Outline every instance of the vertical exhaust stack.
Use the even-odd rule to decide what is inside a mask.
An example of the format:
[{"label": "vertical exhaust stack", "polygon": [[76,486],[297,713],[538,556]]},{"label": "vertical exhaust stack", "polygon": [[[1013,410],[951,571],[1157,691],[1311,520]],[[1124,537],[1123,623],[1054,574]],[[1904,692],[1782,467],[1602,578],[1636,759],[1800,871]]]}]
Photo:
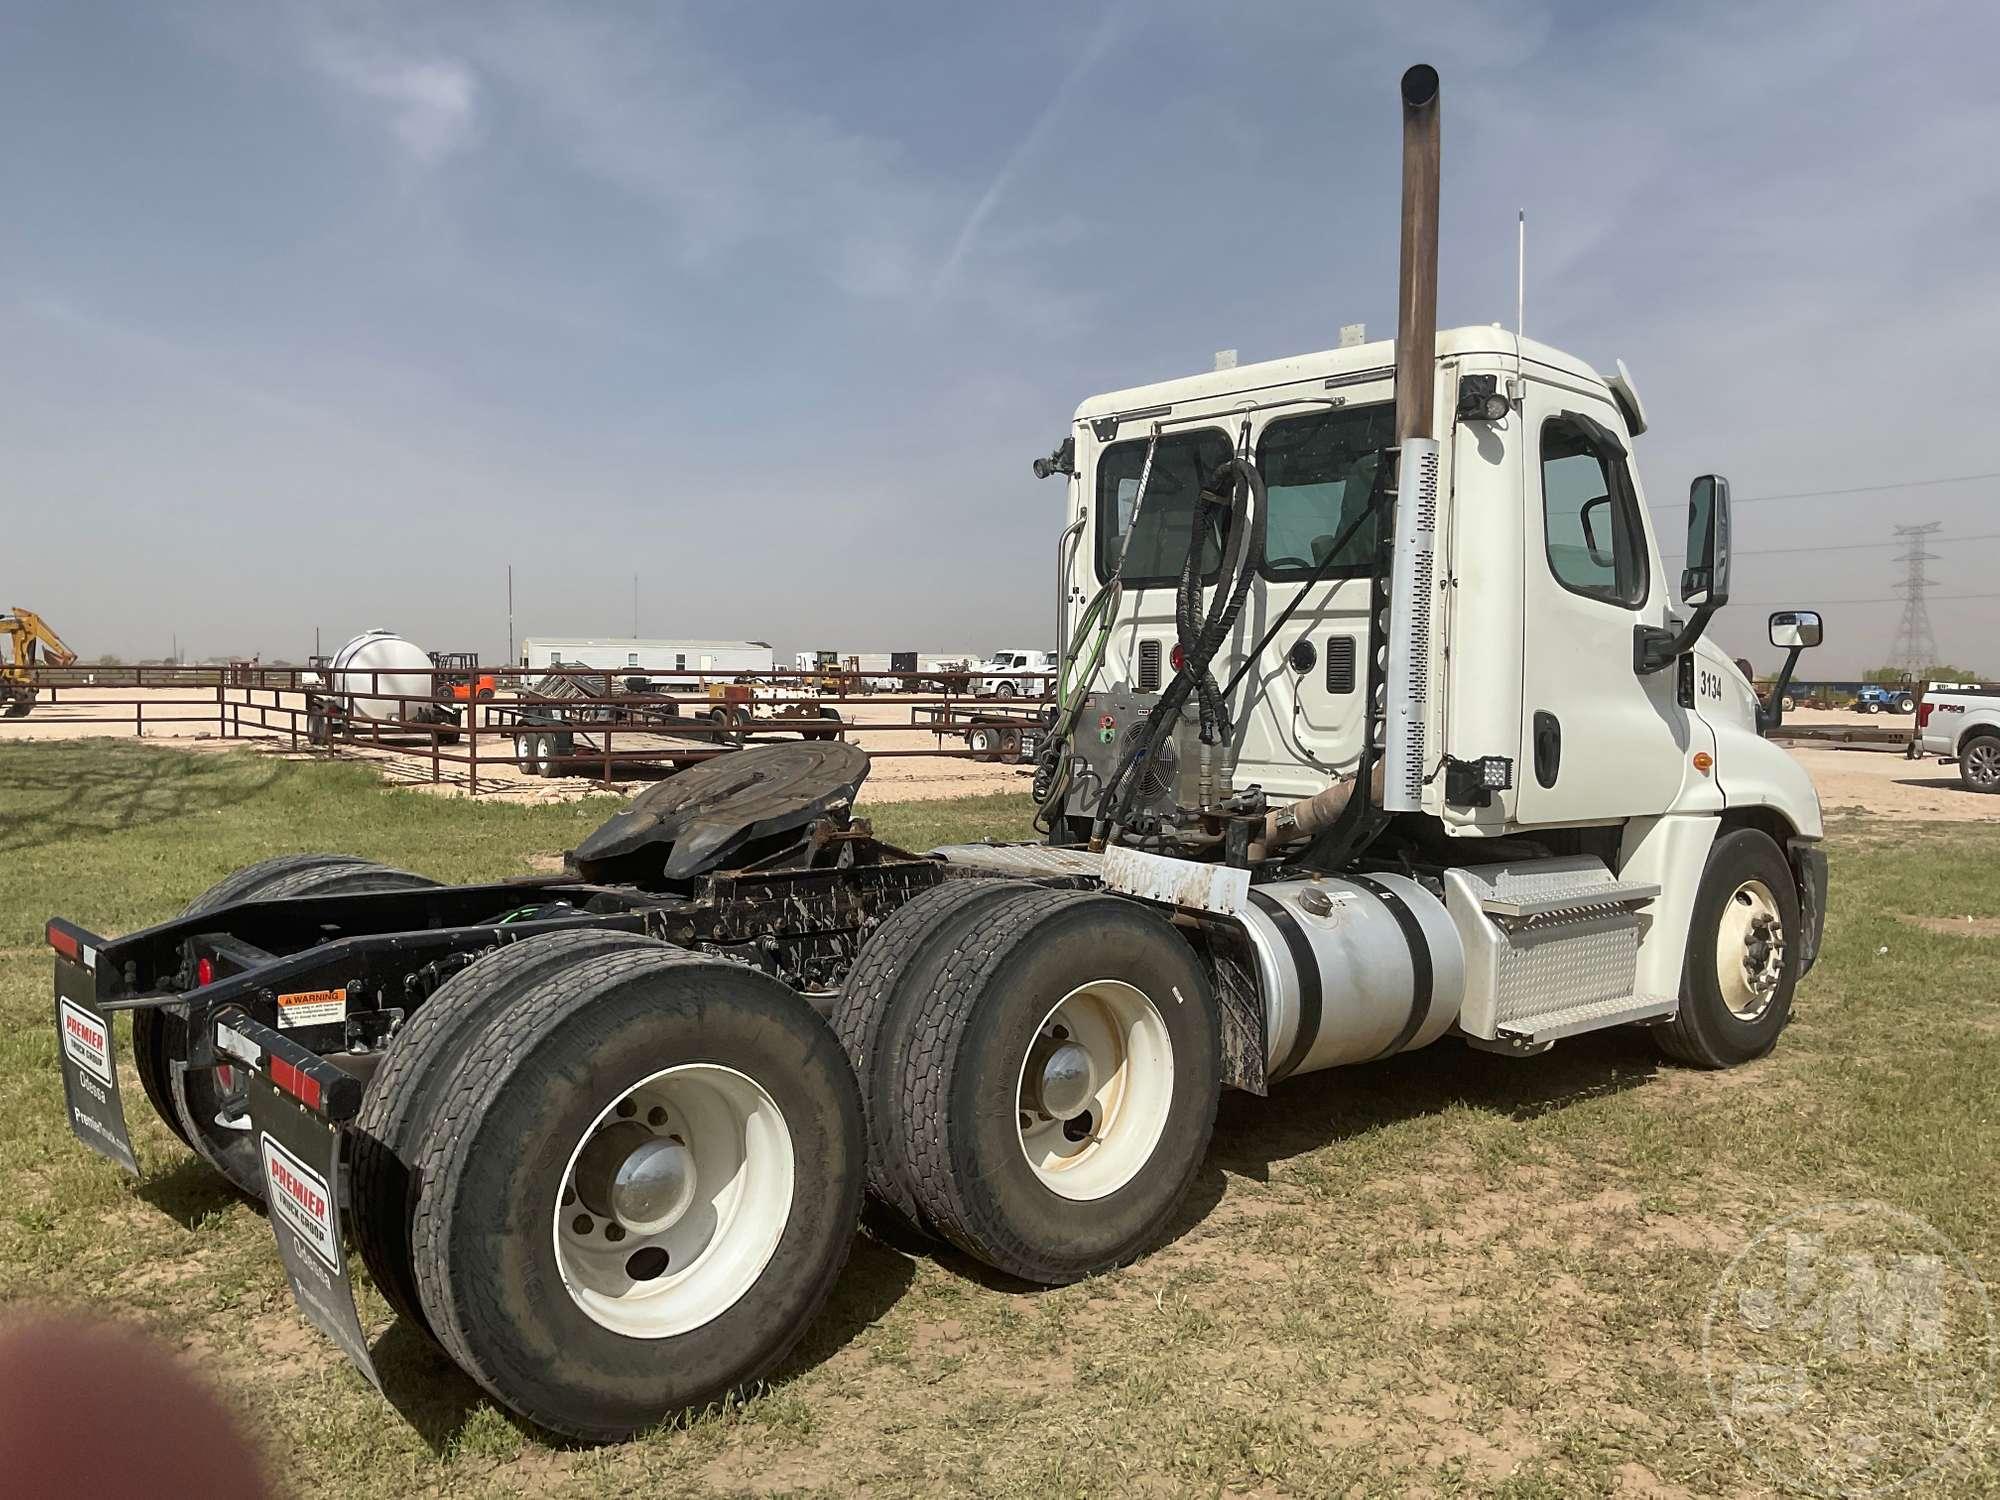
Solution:
[{"label": "vertical exhaust stack", "polygon": [[1388,812],[1420,812],[1424,787],[1432,609],[1435,595],[1434,533],[1436,528],[1440,453],[1435,437],[1436,311],[1441,143],[1438,73],[1428,65],[1417,64],[1402,76],[1403,154],[1400,272],[1395,381],[1397,460],[1395,525],[1385,637],[1381,808]]},{"label": "vertical exhaust stack", "polygon": [[1439,197],[1441,146],[1438,73],[1431,66],[1417,63],[1403,74],[1400,87],[1403,106],[1403,157],[1400,266],[1395,382],[1397,440],[1433,437]]}]

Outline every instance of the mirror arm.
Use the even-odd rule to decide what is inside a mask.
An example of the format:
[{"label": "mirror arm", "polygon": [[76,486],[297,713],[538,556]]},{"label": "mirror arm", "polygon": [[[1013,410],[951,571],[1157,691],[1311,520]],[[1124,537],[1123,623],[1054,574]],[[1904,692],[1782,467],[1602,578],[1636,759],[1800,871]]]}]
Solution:
[{"label": "mirror arm", "polygon": [[1757,727],[1759,735],[1767,737],[1782,725],[1784,699],[1790,690],[1796,665],[1805,647],[1801,644],[1790,647],[1780,672],[1774,682],[1767,702],[1757,707]]},{"label": "mirror arm", "polygon": [[1639,625],[1634,629],[1633,669],[1638,676],[1651,675],[1671,665],[1700,639],[1713,616],[1727,599],[1699,604],[1688,622],[1676,633],[1658,627]]}]

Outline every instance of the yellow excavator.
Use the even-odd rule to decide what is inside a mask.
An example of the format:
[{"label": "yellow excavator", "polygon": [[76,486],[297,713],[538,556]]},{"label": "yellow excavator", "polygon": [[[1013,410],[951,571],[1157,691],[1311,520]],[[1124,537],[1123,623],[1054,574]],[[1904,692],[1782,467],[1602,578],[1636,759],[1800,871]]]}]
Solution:
[{"label": "yellow excavator", "polygon": [[0,659],[0,712],[6,717],[19,717],[28,714],[38,695],[33,671],[39,664],[65,668],[75,664],[77,657],[38,614],[18,606],[0,617],[0,640],[8,649]]}]

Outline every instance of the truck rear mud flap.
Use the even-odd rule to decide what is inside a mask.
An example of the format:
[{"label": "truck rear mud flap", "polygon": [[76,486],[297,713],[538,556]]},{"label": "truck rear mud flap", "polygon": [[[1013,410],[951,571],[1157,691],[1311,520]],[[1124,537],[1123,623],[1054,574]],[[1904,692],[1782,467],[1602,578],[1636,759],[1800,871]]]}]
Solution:
[{"label": "truck rear mud flap", "polygon": [[56,952],[54,1009],[69,1123],[77,1138],[136,1177],[140,1171],[127,1128],[117,1076],[115,1038],[111,1017],[97,1007],[95,965],[98,947],[90,935],[66,925],[60,934],[52,922],[48,934]]},{"label": "truck rear mud flap", "polygon": [[372,1361],[353,1292],[342,1229],[343,1182],[343,1123],[358,1107],[361,1083],[239,1011],[225,1011],[216,1018],[217,1047],[246,1069],[248,1111],[266,1187],[269,1223],[297,1305],[306,1320],[332,1340],[379,1391],[381,1384]]}]

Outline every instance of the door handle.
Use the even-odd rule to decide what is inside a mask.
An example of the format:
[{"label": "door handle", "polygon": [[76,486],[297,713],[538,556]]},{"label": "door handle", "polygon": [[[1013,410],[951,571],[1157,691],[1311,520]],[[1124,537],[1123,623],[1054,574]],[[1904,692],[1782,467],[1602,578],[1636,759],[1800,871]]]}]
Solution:
[{"label": "door handle", "polygon": [[1560,722],[1554,714],[1539,710],[1534,713],[1532,737],[1534,768],[1538,784],[1545,789],[1553,788],[1559,774],[1562,736]]}]

